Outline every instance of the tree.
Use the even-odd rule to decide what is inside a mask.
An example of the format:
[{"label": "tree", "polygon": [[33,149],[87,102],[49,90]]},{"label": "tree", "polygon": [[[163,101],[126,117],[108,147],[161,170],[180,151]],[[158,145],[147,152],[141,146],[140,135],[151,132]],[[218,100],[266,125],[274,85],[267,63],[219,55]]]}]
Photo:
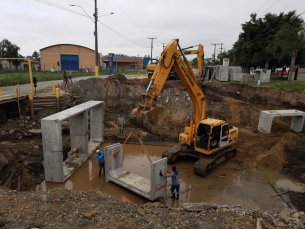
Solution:
[{"label": "tree", "polygon": [[291,83],[292,80],[292,73],[295,69],[295,63],[297,56],[299,50],[305,46],[305,37],[304,28],[300,26],[301,27],[292,27],[289,25],[284,25],[277,33],[275,37],[274,46],[281,49],[281,58],[286,57],[284,56],[289,55],[291,58],[291,62],[289,74],[288,78]]},{"label": "tree", "polygon": [[239,35],[239,39],[235,43],[232,50],[236,58],[236,64],[246,67],[259,66],[265,67],[283,65],[288,61],[287,57],[279,58],[282,50],[278,46],[274,46],[274,42],[276,34],[279,30],[287,24],[293,28],[297,28],[301,27],[304,20],[296,15],[294,11],[286,13],[288,14],[280,13],[279,15],[268,13],[262,18],[257,18],[257,14],[250,14],[251,20],[242,24],[242,28],[243,32]]},{"label": "tree", "polygon": [[[18,53],[18,52],[20,49],[17,45],[13,44],[7,39],[3,39],[0,43],[0,57],[3,58],[16,58],[20,57]],[[10,70],[11,68],[11,64],[18,65],[18,60],[14,61],[12,60],[8,60],[8,61],[10,65]]]},{"label": "tree", "polygon": [[198,66],[198,62],[197,57],[193,59],[192,60],[191,62],[192,66]]},{"label": "tree", "polygon": [[40,54],[35,50],[32,55],[33,59],[37,61],[40,61]]}]

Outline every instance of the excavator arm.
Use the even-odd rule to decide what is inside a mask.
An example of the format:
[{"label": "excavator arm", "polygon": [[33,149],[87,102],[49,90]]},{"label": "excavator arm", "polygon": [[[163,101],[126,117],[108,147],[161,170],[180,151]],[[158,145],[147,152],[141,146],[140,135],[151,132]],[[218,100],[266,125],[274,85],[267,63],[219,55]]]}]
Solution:
[{"label": "excavator arm", "polygon": [[[180,57],[178,53],[178,47],[181,54],[182,51],[179,45],[179,39],[172,39],[167,45],[163,51],[155,71],[152,77],[146,92],[142,94],[142,101],[140,106],[132,111],[132,115],[133,121],[138,127],[142,127],[148,131],[155,133],[157,132],[155,128],[159,119],[157,119],[158,115],[156,109],[154,109],[157,99],[160,94],[163,87],[170,71],[173,66],[183,84],[188,92],[193,103],[193,111],[194,116],[191,122],[190,127],[194,126],[194,129],[198,129],[197,128],[199,121],[205,119],[206,107],[206,103],[205,96],[201,89],[189,63],[184,56]],[[149,88],[153,85],[151,89]],[[191,139],[192,134],[190,134]]]},{"label": "excavator arm", "polygon": [[180,56],[185,55],[190,55],[197,54],[197,57],[198,67],[199,74],[202,78],[203,75],[204,59],[204,49],[202,45],[200,43],[197,50],[187,50],[187,49],[195,47],[193,46],[186,48],[183,49],[182,52],[179,50],[177,52]]}]

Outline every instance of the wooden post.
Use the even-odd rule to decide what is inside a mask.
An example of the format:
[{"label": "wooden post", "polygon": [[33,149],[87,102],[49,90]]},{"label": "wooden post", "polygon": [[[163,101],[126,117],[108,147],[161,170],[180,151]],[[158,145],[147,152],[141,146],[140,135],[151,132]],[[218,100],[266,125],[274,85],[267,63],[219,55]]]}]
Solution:
[{"label": "wooden post", "polygon": [[31,118],[33,121],[34,117],[34,109],[33,98],[34,92],[32,91],[29,92],[30,107]]},{"label": "wooden post", "polygon": [[19,174],[18,178],[17,191],[20,192],[21,187],[20,174]]},{"label": "wooden post", "polygon": [[3,111],[3,123],[7,122],[8,117],[7,116],[7,109],[6,104],[4,104],[2,105]]},{"label": "wooden post", "polygon": [[21,113],[20,104],[19,97],[18,88],[17,91],[17,96],[18,108],[20,121],[20,125],[22,122],[21,117]]},{"label": "wooden post", "polygon": [[61,111],[60,110],[60,89],[58,88],[56,88],[56,93],[57,107],[57,112]]}]

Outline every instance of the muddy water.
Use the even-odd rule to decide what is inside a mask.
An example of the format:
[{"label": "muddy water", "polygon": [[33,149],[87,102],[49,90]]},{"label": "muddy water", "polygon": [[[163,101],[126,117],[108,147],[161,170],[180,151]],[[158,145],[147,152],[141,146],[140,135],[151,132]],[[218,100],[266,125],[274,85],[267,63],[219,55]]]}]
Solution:
[{"label": "muddy water", "polygon": [[[236,172],[232,167],[229,161],[204,178],[194,175],[193,166],[196,160],[184,158],[175,163],[180,176],[180,201],[170,199],[170,178],[168,181],[167,196],[157,200],[168,206],[175,207],[179,207],[182,202],[205,202],[213,204],[223,204],[234,205],[239,204],[243,207],[250,208],[259,208],[265,210],[283,207],[287,206],[276,194],[274,197],[275,192],[271,185],[269,184],[264,175],[257,171],[244,171]],[[68,181],[63,184],[44,182],[39,187],[40,190],[48,190],[56,188],[66,188],[72,190],[88,191],[89,190],[96,190],[104,192],[120,200],[131,202],[138,204],[144,204],[148,202],[146,199],[126,189],[111,182],[106,183],[104,175],[98,178],[98,168],[96,156],[94,154],[87,162],[72,175]],[[124,166],[126,170],[137,174],[149,179],[150,177],[150,164],[140,145],[132,145],[126,144],[124,147]],[[170,147],[165,146],[145,146],[153,161],[160,159],[162,152]],[[109,144],[105,144],[101,148],[102,151]],[[170,164],[167,171],[172,169]]]}]

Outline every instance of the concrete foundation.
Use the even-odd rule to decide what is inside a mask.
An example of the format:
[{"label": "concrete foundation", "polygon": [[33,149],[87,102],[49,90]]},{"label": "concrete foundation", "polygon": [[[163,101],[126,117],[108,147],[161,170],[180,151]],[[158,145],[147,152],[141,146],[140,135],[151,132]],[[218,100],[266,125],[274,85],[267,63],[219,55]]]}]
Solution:
[{"label": "concrete foundation", "polygon": [[167,158],[161,159],[151,164],[151,176],[150,180],[125,170],[123,166],[123,146],[120,144],[116,144],[108,146],[104,148],[106,164],[105,162],[106,178],[106,182],[111,181],[132,191],[152,201],[163,195],[166,195],[167,182],[167,178],[159,175],[160,169],[164,175],[167,173]]},{"label": "concrete foundation", "polygon": [[[57,182],[61,183],[66,181],[95,151],[98,147],[99,148],[104,140],[104,102],[98,101],[89,101],[79,105],[47,117],[41,120],[44,159],[45,179],[46,181]],[[72,162],[70,158],[64,162],[63,161],[62,132],[62,122],[69,119],[70,131],[71,149],[78,148],[78,152],[77,156],[74,156]],[[90,111],[90,124],[90,141],[88,141],[88,114]]]},{"label": "concrete foundation", "polygon": [[225,66],[219,65],[221,66],[217,66],[215,77],[216,80],[226,82],[224,81],[228,81],[229,77],[229,66]]},{"label": "concrete foundation", "polygon": [[304,112],[297,110],[272,110],[268,111],[261,111],[259,120],[258,129],[261,132],[266,133],[270,133],[271,131],[272,121],[274,117],[292,116],[291,129],[292,130],[296,132],[301,132],[303,127],[305,115],[305,112]]},{"label": "concrete foundation", "polygon": [[265,69],[257,69],[255,72],[254,79],[254,83],[257,83],[259,79],[261,83],[266,83],[270,82],[271,70]]}]

